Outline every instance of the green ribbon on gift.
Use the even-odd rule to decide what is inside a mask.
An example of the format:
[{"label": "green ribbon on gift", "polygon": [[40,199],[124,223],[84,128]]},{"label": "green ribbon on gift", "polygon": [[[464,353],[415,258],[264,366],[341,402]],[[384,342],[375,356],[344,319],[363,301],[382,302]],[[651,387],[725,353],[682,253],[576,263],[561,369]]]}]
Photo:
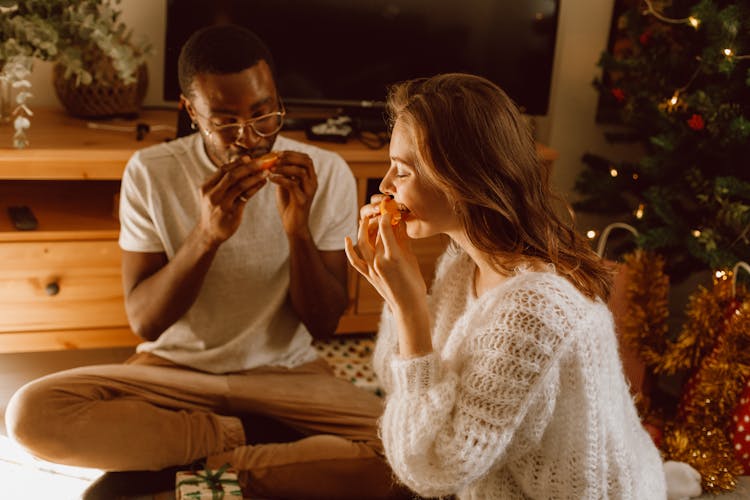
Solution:
[{"label": "green ribbon on gift", "polygon": [[[206,473],[202,475],[200,471],[193,471],[199,477],[181,480],[177,485],[178,489],[182,484],[193,485],[199,485],[203,483],[207,484],[212,493],[212,500],[223,500],[225,493],[223,484],[239,485],[238,481],[234,479],[222,479],[221,477],[231,465],[227,463],[212,473],[208,470],[202,471]],[[202,492],[195,492],[184,495],[186,497],[200,497]]]}]

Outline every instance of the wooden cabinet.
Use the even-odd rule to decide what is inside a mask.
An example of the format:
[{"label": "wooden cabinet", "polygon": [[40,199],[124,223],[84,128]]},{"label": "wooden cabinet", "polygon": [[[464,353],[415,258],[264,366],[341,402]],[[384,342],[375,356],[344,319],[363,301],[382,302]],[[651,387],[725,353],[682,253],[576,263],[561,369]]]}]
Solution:
[{"label": "wooden cabinet", "polygon": [[[142,141],[136,141],[134,122],[120,122],[128,131],[89,128],[85,121],[70,117],[58,110],[35,110],[30,136],[30,147],[21,151],[10,148],[12,132],[10,125],[0,125],[0,260],[0,353],[136,345],[139,341],[128,326],[124,308],[120,269],[120,252],[117,242],[119,228],[116,206],[122,172],[129,157],[137,149],[161,142],[175,135],[176,111],[144,111],[138,119],[153,128]],[[376,330],[381,306],[380,296],[350,268],[350,304],[338,327],[337,333],[371,332]],[[377,180],[385,173],[388,163],[388,148],[371,149],[356,141],[343,144],[320,143],[322,147],[337,151],[350,165],[357,180],[359,203],[363,204],[368,192],[368,180]],[[413,242],[425,277],[432,277],[435,260],[447,243],[443,236]],[[40,223],[34,231],[19,231],[13,227],[5,212],[10,205],[30,205]],[[542,154],[551,162],[554,158],[554,151],[542,147]],[[304,141],[302,132],[288,132],[287,136]]]}]

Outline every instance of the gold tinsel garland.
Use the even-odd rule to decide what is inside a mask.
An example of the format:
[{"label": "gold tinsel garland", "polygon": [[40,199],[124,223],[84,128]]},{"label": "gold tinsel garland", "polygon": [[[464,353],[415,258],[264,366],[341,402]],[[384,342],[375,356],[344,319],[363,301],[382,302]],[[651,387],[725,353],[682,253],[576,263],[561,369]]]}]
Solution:
[{"label": "gold tinsel garland", "polygon": [[668,458],[687,462],[701,473],[703,488],[709,492],[728,491],[735,488],[737,476],[742,473],[742,467],[736,459],[728,433],[731,416],[750,372],[750,305],[747,301],[745,289],[739,287],[736,298],[732,297],[729,281],[718,279],[711,290],[702,287],[692,296],[687,309],[689,318],[678,339],[664,358],[666,366],[679,366],[680,361],[695,359],[695,355],[685,355],[680,349],[695,353],[699,345],[708,343],[696,339],[707,333],[692,329],[695,325],[712,325],[708,333],[715,335],[711,351],[689,368],[695,369],[683,389],[676,418],[665,428],[664,451]]},{"label": "gold tinsel garland", "polygon": [[621,319],[620,332],[626,342],[637,349],[643,361],[651,368],[659,365],[668,341],[668,312],[669,279],[664,272],[664,258],[647,250],[638,249],[624,256],[621,271],[624,275],[626,286],[626,312]]},{"label": "gold tinsel garland", "polygon": [[[676,416],[664,425],[662,451],[666,459],[687,462],[701,473],[703,489],[710,492],[727,491],[736,488],[735,478],[742,470],[734,455],[728,432],[731,415],[750,372],[750,304],[746,288],[739,286],[733,296],[730,280],[717,278],[710,290],[702,286],[690,297],[686,312],[688,318],[676,341],[669,340],[667,327],[669,282],[663,271],[664,260],[659,256],[642,249],[625,257],[622,272],[626,273],[626,312],[620,326],[620,332],[628,343],[636,346],[642,359],[655,373],[671,373],[686,370],[693,372],[683,388]],[[650,411],[647,400],[643,411]]]}]

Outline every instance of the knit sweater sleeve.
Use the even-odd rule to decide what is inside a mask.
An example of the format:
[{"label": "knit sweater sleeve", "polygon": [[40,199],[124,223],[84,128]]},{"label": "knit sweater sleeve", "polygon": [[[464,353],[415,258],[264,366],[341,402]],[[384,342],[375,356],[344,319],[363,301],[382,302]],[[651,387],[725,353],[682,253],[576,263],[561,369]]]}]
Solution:
[{"label": "knit sweater sleeve", "polygon": [[528,410],[538,398],[556,394],[559,357],[567,344],[565,335],[570,331],[569,316],[571,304],[566,304],[563,295],[538,286],[521,286],[483,298],[457,324],[451,334],[463,338],[459,354],[449,360],[436,353],[412,359],[391,358],[392,387],[381,422],[381,432],[387,457],[396,473],[404,483],[422,495],[439,496],[459,492],[486,474],[507,455],[508,448]]}]

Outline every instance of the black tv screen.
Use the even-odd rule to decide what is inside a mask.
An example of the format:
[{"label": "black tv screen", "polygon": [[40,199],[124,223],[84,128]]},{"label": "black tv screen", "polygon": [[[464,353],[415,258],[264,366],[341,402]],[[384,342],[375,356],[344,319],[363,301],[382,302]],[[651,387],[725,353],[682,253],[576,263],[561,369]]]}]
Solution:
[{"label": "black tv screen", "polygon": [[275,60],[280,92],[286,103],[341,106],[382,105],[389,84],[411,78],[458,71],[479,74],[495,82],[504,89],[527,114],[542,115],[547,114],[558,16],[559,0],[169,0],[167,6],[164,99],[170,101],[178,100],[177,60],[181,46],[194,31],[208,25],[230,22],[248,27],[267,43]]}]

